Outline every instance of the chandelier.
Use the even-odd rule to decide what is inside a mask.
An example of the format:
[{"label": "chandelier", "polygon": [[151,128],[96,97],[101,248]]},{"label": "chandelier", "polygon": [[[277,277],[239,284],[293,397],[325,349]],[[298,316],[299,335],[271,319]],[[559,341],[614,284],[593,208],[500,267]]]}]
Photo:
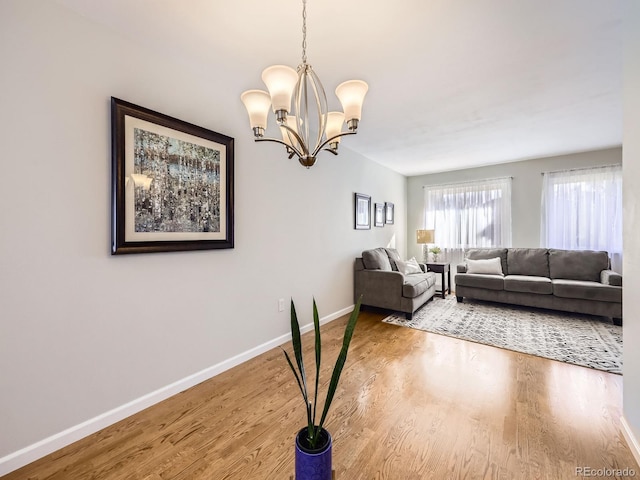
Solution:
[{"label": "chandelier", "polygon": [[[309,168],[315,164],[317,154],[323,149],[337,155],[339,142],[342,136],[355,134],[360,120],[363,101],[368,89],[367,83],[360,80],[351,80],[342,83],[334,90],[343,108],[344,112],[328,112],[326,95],[319,78],[307,62],[306,51],[306,0],[303,0],[302,21],[302,63],[295,69],[285,65],[276,65],[266,68],[262,73],[262,79],[269,91],[249,90],[242,93],[241,99],[247,110],[256,142],[263,141],[276,142],[285,145],[289,158],[297,157],[301,165]],[[282,135],[282,139],[264,137],[270,106],[273,111]],[[348,131],[343,132],[342,127],[346,121]]]}]

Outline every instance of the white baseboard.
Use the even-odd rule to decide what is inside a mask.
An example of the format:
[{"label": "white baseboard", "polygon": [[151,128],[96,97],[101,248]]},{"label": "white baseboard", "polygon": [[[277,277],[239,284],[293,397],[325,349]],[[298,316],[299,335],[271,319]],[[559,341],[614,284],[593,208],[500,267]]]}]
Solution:
[{"label": "white baseboard", "polygon": [[[287,333],[228,359],[122,405],[10,454],[0,458],[0,476],[5,475],[32,462],[113,424],[217,375],[263,353],[287,342],[291,339],[291,334]],[[353,311],[354,304],[320,319],[321,324],[327,323]],[[305,333],[313,329],[312,322],[301,327],[301,332]]]},{"label": "white baseboard", "polygon": [[640,443],[633,433],[629,425],[624,416],[620,418],[622,426],[623,434],[634,457],[639,466],[640,464]]}]

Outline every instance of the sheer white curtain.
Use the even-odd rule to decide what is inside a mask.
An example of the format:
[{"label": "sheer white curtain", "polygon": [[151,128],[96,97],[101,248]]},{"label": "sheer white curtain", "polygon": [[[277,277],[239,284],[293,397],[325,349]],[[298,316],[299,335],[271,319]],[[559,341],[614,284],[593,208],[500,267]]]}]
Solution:
[{"label": "sheer white curtain", "polygon": [[543,178],[541,232],[541,243],[544,247],[575,250],[585,249],[590,250],[603,250],[608,251],[612,261],[612,268],[621,273],[622,261],[622,165],[600,167],[544,173]]},{"label": "sheer white curtain", "polygon": [[509,177],[446,185],[424,186],[425,202],[425,229],[435,229],[435,242],[443,251],[442,259],[452,264],[452,268],[463,261],[465,249],[479,247],[511,247],[511,178]]}]

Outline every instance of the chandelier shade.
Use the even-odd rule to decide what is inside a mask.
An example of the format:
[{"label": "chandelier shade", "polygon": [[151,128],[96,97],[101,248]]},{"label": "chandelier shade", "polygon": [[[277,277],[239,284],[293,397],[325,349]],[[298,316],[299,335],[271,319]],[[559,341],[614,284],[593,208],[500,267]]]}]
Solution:
[{"label": "chandelier shade", "polygon": [[250,90],[245,92],[241,95],[241,99],[244,104],[249,116],[251,128],[256,132],[256,129],[261,129],[261,135],[267,127],[267,122],[270,106],[271,108],[271,98],[267,92],[260,90]]},{"label": "chandelier shade", "polygon": [[326,136],[329,138],[336,137],[334,141],[335,143],[339,143],[341,138],[338,135],[341,133],[342,127],[345,121],[345,114],[342,112],[337,112],[329,112],[327,115]]},{"label": "chandelier shade", "polygon": [[274,65],[265,69],[262,73],[262,79],[266,86],[269,92],[274,113],[280,110],[284,110],[288,113],[290,109],[292,96],[296,84],[298,80],[298,73],[292,68],[285,65]]},{"label": "chandelier shade", "polygon": [[361,112],[364,98],[368,90],[368,86],[364,81],[358,80],[352,80],[341,83],[336,89],[335,92],[343,107],[345,118],[348,123],[354,120],[359,121],[361,118]]},{"label": "chandelier shade", "polygon": [[289,128],[282,126],[280,128],[284,142],[289,148],[294,146],[299,149],[299,143],[295,137],[291,132],[292,129],[296,134],[297,132],[296,117],[292,115],[288,115],[286,120],[286,124]]},{"label": "chandelier shade", "polygon": [[[315,164],[317,154],[323,149],[337,156],[339,143],[342,136],[355,134],[361,117],[364,98],[368,90],[368,84],[361,80],[352,80],[341,83],[336,89],[336,94],[345,112],[328,112],[326,93],[319,78],[307,62],[306,53],[306,0],[303,0],[303,38],[302,63],[295,69],[285,65],[274,65],[266,68],[262,73],[262,79],[267,88],[268,92],[261,90],[248,90],[241,95],[241,99],[247,111],[255,141],[268,141],[283,144],[289,157],[297,156],[300,163],[308,168]],[[264,137],[270,108],[275,115],[277,123],[283,139]],[[346,120],[347,130],[342,130]]]}]

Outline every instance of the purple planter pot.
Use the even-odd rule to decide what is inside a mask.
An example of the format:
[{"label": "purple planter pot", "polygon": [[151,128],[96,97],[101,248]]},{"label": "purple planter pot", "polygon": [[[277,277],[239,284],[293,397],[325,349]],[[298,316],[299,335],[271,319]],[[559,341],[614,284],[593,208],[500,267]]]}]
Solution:
[{"label": "purple planter pot", "polygon": [[332,480],[332,438],[328,431],[323,429],[321,432],[321,440],[324,435],[326,440],[320,449],[312,450],[305,447],[308,427],[306,427],[299,431],[296,437],[295,470],[295,480]]}]

